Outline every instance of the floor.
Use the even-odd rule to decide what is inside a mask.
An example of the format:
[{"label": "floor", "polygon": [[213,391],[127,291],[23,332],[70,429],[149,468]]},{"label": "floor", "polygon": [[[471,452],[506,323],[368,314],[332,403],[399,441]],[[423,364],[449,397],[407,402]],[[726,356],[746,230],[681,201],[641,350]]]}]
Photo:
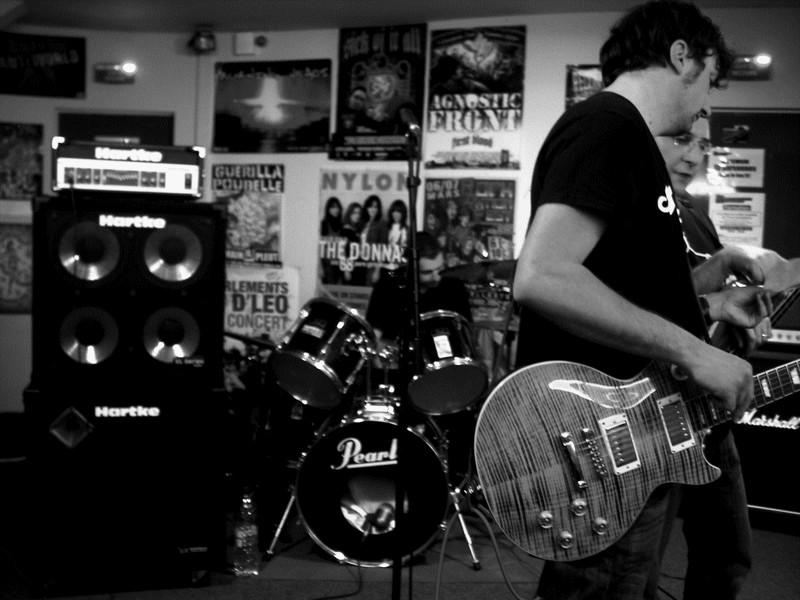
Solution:
[{"label": "floor", "polygon": [[[75,590],[49,596],[27,580],[22,566],[11,553],[4,553],[0,559],[0,598],[90,598],[101,600],[219,599],[242,600],[255,599],[318,600],[351,597],[365,600],[412,599],[531,599],[542,563],[514,546],[484,516],[480,508],[466,509],[464,523],[472,541],[471,549],[458,522],[450,512],[443,530],[432,531],[432,544],[417,553],[412,563],[397,571],[392,567],[361,567],[337,561],[308,535],[309,531],[300,519],[291,515],[274,547],[274,555],[263,563],[258,576],[237,578],[221,570],[211,572],[201,586],[149,590],[121,589],[93,595],[82,595]],[[755,563],[740,600],[798,600],[800,594],[800,531],[785,533],[774,530],[782,528],[771,523],[769,528],[754,528]],[[681,577],[685,564],[685,549],[680,535],[676,534],[671,541],[664,561],[659,594],[660,599],[681,598]],[[337,548],[337,540],[321,539],[324,546]]]}]

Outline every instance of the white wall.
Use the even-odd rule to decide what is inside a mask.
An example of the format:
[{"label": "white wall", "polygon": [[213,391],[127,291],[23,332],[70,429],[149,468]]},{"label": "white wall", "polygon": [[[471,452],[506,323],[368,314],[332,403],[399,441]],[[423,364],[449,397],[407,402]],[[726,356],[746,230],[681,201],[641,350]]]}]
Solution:
[{"label": "white wall", "polygon": [[[47,141],[55,134],[58,110],[174,112],[176,145],[211,145],[214,87],[213,70],[214,62],[332,58],[335,82],[338,30],[276,32],[264,31],[269,43],[254,56],[233,56],[233,33],[217,33],[217,51],[214,55],[196,56],[185,46],[191,32],[184,34],[135,34],[122,32],[32,28],[17,28],[15,32],[83,37],[87,38],[87,64],[134,59],[140,68],[134,85],[101,85],[87,77],[87,96],[81,100],[0,95],[0,121],[42,123]],[[470,171],[470,175],[488,178],[517,178],[515,247],[518,251],[529,215],[528,191],[533,162],[548,129],[564,109],[565,64],[596,63],[598,51],[617,13],[583,13],[575,14],[518,16],[476,20],[454,20],[429,23],[429,29],[491,25],[527,25],[525,103],[523,111],[524,136],[521,154],[523,167],[520,172]],[[800,47],[796,33],[800,27],[800,8],[783,9],[731,9],[706,11],[722,28],[732,46],[739,52],[770,51],[774,58],[774,77],[768,82],[733,82],[727,91],[717,93],[712,102],[719,107],[800,108]],[[319,208],[318,175],[321,168],[335,166],[323,153],[270,155],[270,162],[282,163],[287,168],[282,256],[285,264],[300,269],[300,303],[315,295],[318,232],[315,225]],[[22,392],[30,374],[30,315],[0,315],[0,410],[22,410]],[[250,163],[264,155],[227,155],[208,157],[207,166],[217,161]],[[45,145],[45,188],[50,181],[49,150]],[[436,177],[464,176],[466,172],[437,170]],[[347,163],[356,168],[370,164]]]}]

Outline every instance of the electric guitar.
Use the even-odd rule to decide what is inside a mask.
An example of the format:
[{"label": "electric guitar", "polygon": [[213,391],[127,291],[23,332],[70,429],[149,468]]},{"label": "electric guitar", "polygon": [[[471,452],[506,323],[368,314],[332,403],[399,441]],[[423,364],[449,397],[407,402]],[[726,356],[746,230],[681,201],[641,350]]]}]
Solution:
[{"label": "electric guitar", "polygon": [[[530,365],[510,374],[498,384],[485,401],[476,423],[474,451],[478,478],[495,521],[508,538],[529,554],[546,560],[569,561],[588,557],[612,545],[630,528],[654,489],[664,483],[706,484],[718,478],[721,470],[707,462],[702,451],[703,436],[715,425],[730,420],[731,415],[697,387],[669,368],[653,362],[632,379],[621,380],[579,363],[553,361]],[[754,376],[755,396],[751,411],[800,391],[800,361],[794,361]]]}]

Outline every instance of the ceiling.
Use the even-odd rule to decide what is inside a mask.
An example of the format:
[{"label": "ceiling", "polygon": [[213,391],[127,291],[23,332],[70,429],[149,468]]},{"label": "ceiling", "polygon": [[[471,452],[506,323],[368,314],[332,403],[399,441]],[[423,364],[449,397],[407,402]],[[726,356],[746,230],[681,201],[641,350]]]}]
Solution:
[{"label": "ceiling", "polygon": [[[14,24],[125,31],[177,32],[193,31],[200,26],[208,26],[218,31],[267,31],[393,25],[452,19],[524,14],[608,11],[623,11],[641,0],[0,0],[0,27],[6,28]],[[797,7],[797,0],[696,0],[701,8],[739,7]]]}]

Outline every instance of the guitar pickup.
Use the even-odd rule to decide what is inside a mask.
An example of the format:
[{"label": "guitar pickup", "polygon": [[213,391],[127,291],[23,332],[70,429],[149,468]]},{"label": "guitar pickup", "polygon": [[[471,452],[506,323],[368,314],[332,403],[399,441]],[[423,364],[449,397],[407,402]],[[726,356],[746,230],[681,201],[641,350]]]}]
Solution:
[{"label": "guitar pickup", "polygon": [[679,393],[676,393],[657,400],[657,404],[659,408],[662,421],[668,440],[671,452],[676,453],[695,446],[697,443],[690,425],[686,412],[686,407]]},{"label": "guitar pickup", "polygon": [[613,472],[618,475],[639,468],[641,464],[629,424],[625,414],[621,413],[601,419],[598,423],[601,429],[601,433],[611,460]]}]

